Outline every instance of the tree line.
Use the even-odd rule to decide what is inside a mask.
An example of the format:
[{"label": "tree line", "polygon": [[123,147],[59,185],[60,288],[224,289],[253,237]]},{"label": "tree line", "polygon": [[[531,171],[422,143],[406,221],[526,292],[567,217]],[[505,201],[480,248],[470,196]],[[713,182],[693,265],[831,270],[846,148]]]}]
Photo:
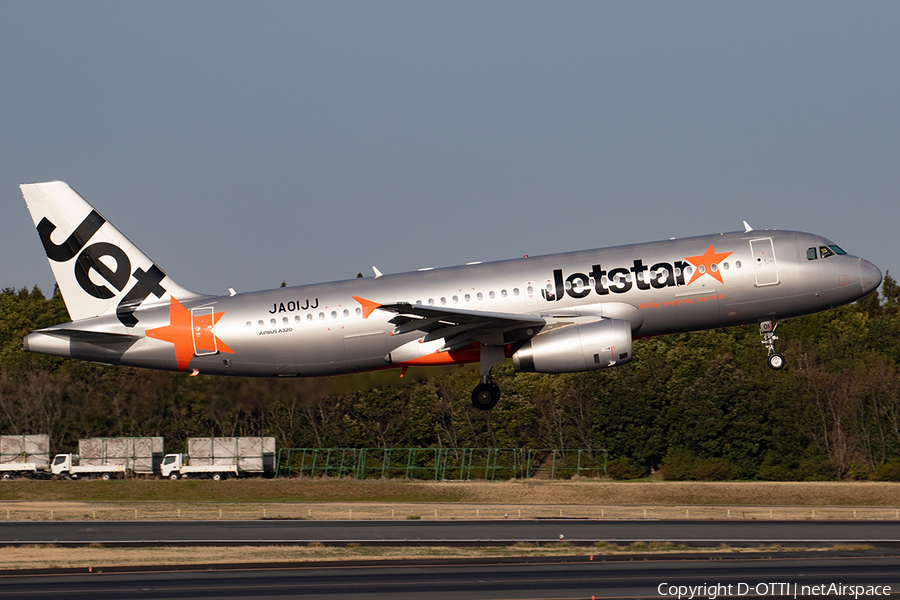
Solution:
[{"label": "tree line", "polygon": [[498,407],[486,414],[471,407],[470,392],[479,379],[478,367],[410,370],[402,380],[397,370],[351,376],[309,380],[219,378],[98,365],[23,352],[21,338],[30,331],[69,320],[61,296],[46,298],[38,288],[0,291],[0,434],[48,433],[53,451],[74,451],[80,438],[119,436],[165,436],[167,451],[179,451],[188,436],[275,436],[279,448],[444,447],[582,449],[609,453],[608,473],[615,478],[637,478],[656,472],[668,479],[748,479],[771,480],[900,479],[900,288],[888,274],[880,291],[852,305],[780,323],[778,348],[788,359],[785,370],[769,370],[756,326],[749,326],[637,340],[633,363],[607,370],[565,375],[515,374],[509,361],[493,370],[504,395]]}]

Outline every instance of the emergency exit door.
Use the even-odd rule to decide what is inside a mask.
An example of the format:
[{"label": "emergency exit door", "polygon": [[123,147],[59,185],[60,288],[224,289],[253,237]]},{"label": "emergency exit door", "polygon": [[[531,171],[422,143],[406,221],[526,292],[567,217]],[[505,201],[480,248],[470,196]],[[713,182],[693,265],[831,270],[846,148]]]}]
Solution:
[{"label": "emergency exit door", "polygon": [[217,353],[217,345],[216,338],[213,332],[214,322],[213,307],[203,307],[191,309],[192,336],[195,355],[200,356],[215,354]]}]

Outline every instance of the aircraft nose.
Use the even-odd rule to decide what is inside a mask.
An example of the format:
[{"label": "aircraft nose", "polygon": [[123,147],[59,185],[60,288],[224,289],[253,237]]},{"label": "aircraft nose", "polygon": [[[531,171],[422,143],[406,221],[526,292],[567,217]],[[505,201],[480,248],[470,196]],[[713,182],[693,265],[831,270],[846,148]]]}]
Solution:
[{"label": "aircraft nose", "polygon": [[882,283],[882,274],[879,268],[866,260],[860,259],[860,281],[863,293],[867,294],[876,289]]}]

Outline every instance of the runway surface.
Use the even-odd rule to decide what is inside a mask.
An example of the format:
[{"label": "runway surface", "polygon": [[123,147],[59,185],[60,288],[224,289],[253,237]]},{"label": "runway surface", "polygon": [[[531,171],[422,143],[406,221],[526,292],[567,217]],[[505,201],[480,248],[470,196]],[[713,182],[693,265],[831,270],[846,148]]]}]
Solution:
[{"label": "runway surface", "polygon": [[263,521],[103,521],[0,522],[0,544],[33,543],[101,543],[105,544],[212,543],[308,543],[314,541],[326,543],[369,543],[394,544],[417,543],[479,543],[484,545],[522,541],[558,541],[561,534],[571,543],[603,541],[662,541],[698,543],[893,543],[900,542],[900,521],[615,521],[565,519],[559,520],[445,521],[323,521],[307,520]]},{"label": "runway surface", "polygon": [[[403,563],[339,567],[308,564],[267,569],[241,569],[232,571],[170,572],[0,577],[0,600],[52,597],[76,600],[137,599],[187,599],[208,598],[227,599],[348,598],[368,600],[458,600],[632,598],[677,598],[678,586],[707,586],[700,598],[710,598],[709,586],[717,586],[717,596],[752,597],[820,597],[828,586],[879,586],[878,592],[883,593],[887,584],[893,597],[900,595],[900,561],[896,558],[867,557],[848,559],[806,558],[679,560],[635,558],[634,562],[588,562],[586,557],[573,558],[579,562],[462,565],[442,563],[412,565]],[[854,597],[850,592],[830,596]]]}]

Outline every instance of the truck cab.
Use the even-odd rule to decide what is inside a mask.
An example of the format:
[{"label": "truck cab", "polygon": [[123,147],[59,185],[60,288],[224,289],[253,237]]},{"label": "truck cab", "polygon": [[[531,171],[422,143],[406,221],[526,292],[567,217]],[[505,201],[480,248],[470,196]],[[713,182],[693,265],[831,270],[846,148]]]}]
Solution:
[{"label": "truck cab", "polygon": [[183,465],[183,454],[166,454],[162,462],[161,469],[161,474],[163,478],[169,478],[176,481],[180,475],[180,471]]},{"label": "truck cab", "polygon": [[71,472],[71,468],[73,463],[73,456],[70,454],[59,454],[54,457],[51,466],[51,470],[53,474],[58,476],[63,474]]}]

